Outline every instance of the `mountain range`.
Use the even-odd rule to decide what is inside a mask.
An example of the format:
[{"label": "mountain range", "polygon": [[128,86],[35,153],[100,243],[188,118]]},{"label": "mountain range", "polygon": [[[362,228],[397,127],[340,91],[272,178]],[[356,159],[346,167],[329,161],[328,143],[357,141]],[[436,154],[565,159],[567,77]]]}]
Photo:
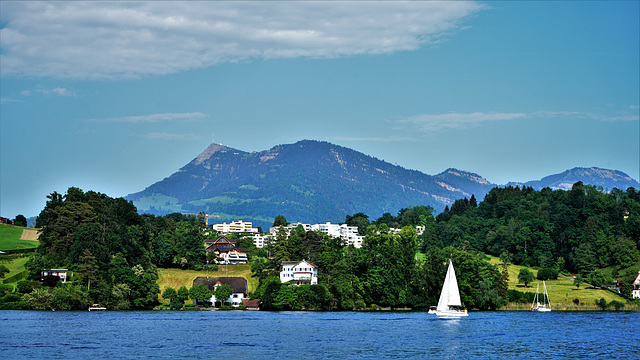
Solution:
[{"label": "mountain range", "polygon": [[[212,143],[193,160],[173,174],[139,192],[127,196],[141,212],[163,215],[171,212],[192,213],[204,212],[214,217],[211,221],[218,222],[240,220],[253,221],[254,226],[269,227],[276,215],[283,214],[289,221],[309,223],[344,221],[346,215],[361,212],[375,219],[387,212],[395,214],[402,208],[419,205],[433,206],[437,214],[456,200],[473,195],[481,201],[488,191],[496,186],[477,174],[451,168],[437,175],[430,175],[401,167],[347,148],[326,142],[303,140],[294,144],[278,145],[269,150],[257,152],[247,152]],[[599,186],[606,190],[616,187],[624,190],[629,187],[640,188],[640,184],[629,176],[619,171],[596,168],[575,168],[559,174],[548,176],[540,180],[523,183],[510,183],[506,185],[530,186],[536,188],[570,189],[576,181]]]}]

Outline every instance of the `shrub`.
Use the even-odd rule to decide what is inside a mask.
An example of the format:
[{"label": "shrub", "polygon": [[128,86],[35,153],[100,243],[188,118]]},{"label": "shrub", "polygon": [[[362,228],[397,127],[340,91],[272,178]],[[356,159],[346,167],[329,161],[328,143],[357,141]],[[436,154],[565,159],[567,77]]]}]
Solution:
[{"label": "shrub", "polygon": [[540,270],[539,270],[537,275],[537,279],[540,280],[553,280],[557,279],[558,275],[558,271],[556,269],[550,268],[544,268]]},{"label": "shrub", "polygon": [[614,300],[609,303],[609,306],[613,306],[617,312],[624,308],[625,304],[622,302],[615,300]]}]

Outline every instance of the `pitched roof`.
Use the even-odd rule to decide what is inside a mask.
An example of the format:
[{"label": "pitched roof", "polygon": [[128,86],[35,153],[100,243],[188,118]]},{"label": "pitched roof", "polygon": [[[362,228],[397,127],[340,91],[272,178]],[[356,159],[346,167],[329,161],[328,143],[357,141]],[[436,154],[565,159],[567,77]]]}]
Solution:
[{"label": "pitched roof", "polygon": [[638,275],[634,282],[633,281],[633,285],[640,285],[640,272],[639,270]]},{"label": "pitched roof", "polygon": [[282,260],[281,265],[297,265],[303,262],[307,263],[308,264],[314,268],[318,268],[317,266],[306,260],[301,260],[303,261],[283,261]]},{"label": "pitched roof", "polygon": [[220,282],[220,284],[224,285],[228,285],[232,287],[234,293],[241,293],[245,294],[248,292],[247,281],[245,278],[241,277],[198,277],[193,280],[193,286],[200,284],[204,284],[209,290],[213,291],[215,287],[216,283]]},{"label": "pitched roof", "polygon": [[260,303],[260,299],[248,299],[245,298],[241,299],[244,306],[249,307],[258,307]]}]

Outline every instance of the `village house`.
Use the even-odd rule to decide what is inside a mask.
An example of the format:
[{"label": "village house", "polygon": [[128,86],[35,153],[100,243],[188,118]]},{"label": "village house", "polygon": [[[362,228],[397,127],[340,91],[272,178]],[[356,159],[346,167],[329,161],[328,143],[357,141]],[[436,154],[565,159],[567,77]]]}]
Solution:
[{"label": "village house", "polygon": [[[201,284],[205,285],[212,293],[216,287],[223,285],[229,285],[233,290],[233,292],[228,299],[220,300],[213,296],[209,299],[206,299],[208,303],[216,305],[216,302],[221,302],[225,304],[231,304],[231,306],[236,307],[240,306],[247,295],[248,291],[248,287],[247,280],[242,277],[198,277],[193,280],[193,286]],[[194,305],[198,304],[198,300],[194,300]],[[197,299],[201,301],[205,299]]]},{"label": "village house", "polygon": [[632,298],[636,299],[640,299],[640,270],[637,277],[633,283]]},{"label": "village house", "polygon": [[248,260],[247,255],[247,250],[243,248],[237,247],[237,240],[229,239],[222,235],[220,238],[214,240],[212,239],[205,240],[206,252],[209,253],[213,253],[217,256],[215,257],[223,260],[215,260],[215,264],[246,264]]},{"label": "village house", "polygon": [[66,283],[67,279],[67,275],[68,269],[50,269],[46,270],[41,271],[41,282],[47,281],[45,279],[52,277],[57,277],[57,282],[61,282]]},{"label": "village house", "polygon": [[280,279],[282,283],[293,281],[297,285],[314,285],[318,284],[318,267],[305,260],[300,261],[282,261],[282,270],[280,273]]}]

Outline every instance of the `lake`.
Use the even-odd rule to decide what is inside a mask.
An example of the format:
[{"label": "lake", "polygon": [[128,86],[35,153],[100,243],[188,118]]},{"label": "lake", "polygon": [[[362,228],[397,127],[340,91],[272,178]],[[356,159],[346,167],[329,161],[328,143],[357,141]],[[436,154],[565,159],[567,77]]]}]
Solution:
[{"label": "lake", "polygon": [[146,311],[118,312],[58,311],[54,312],[26,311],[0,311],[0,359],[305,359],[530,359],[640,359],[640,313],[620,312],[554,312],[545,314],[529,312],[471,312],[469,317],[461,320],[442,320],[423,312],[272,312],[250,311]]}]

